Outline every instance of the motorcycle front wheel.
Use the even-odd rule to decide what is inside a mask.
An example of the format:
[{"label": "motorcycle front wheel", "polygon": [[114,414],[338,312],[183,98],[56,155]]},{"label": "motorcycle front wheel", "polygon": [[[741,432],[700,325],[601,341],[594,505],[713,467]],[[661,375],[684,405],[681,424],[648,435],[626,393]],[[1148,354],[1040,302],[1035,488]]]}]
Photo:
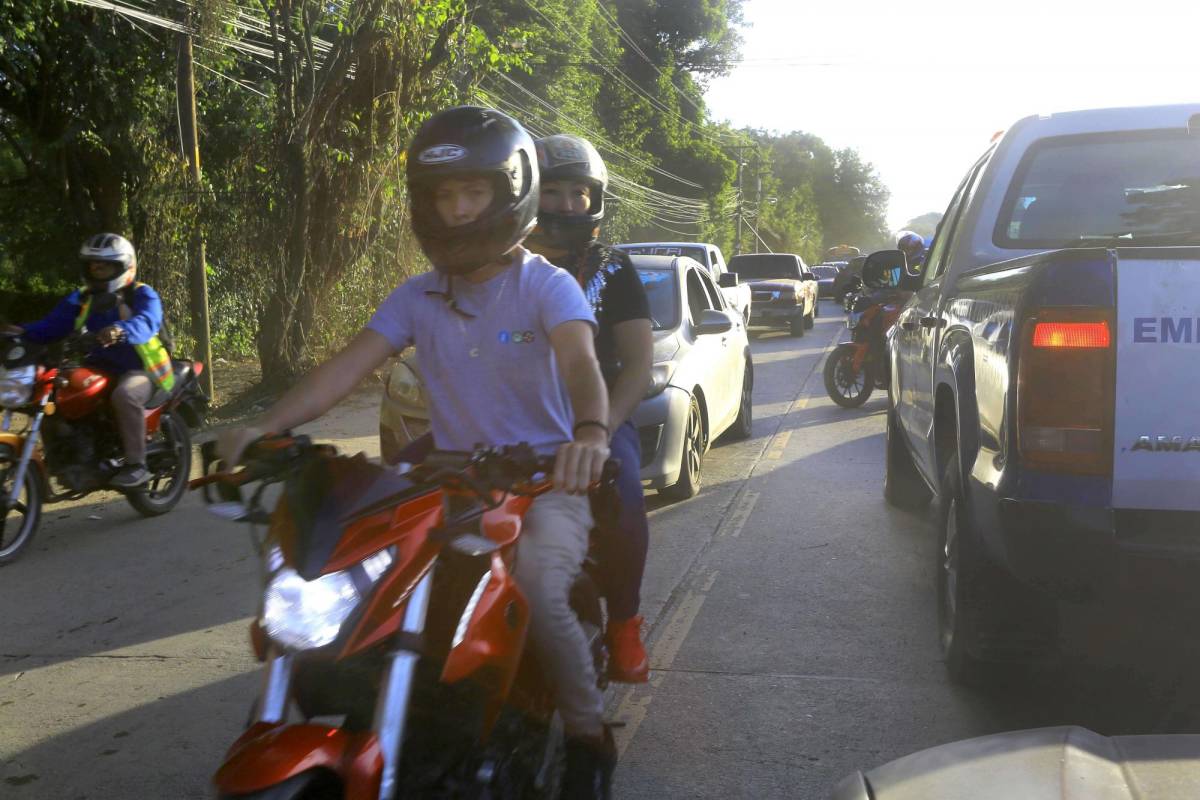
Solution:
[{"label": "motorcycle front wheel", "polygon": [[127,493],[126,497],[131,506],[144,516],[151,517],[167,513],[179,503],[186,491],[191,469],[192,449],[189,430],[182,419],[173,414],[163,414],[158,436],[149,444],[147,454],[147,465],[152,477],[147,484]]},{"label": "motorcycle front wheel", "polygon": [[17,468],[17,461],[0,461],[0,497],[15,500],[15,504],[10,508],[0,507],[0,566],[16,560],[31,543],[39,525],[43,495],[41,482],[33,464],[28,464],[19,487],[15,485]]},{"label": "motorcycle front wheel", "polygon": [[826,361],[823,374],[826,390],[832,400],[840,406],[846,408],[856,408],[865,403],[874,390],[874,382],[869,363],[864,364],[862,369],[855,371],[854,362],[856,346],[847,342],[835,348]]}]

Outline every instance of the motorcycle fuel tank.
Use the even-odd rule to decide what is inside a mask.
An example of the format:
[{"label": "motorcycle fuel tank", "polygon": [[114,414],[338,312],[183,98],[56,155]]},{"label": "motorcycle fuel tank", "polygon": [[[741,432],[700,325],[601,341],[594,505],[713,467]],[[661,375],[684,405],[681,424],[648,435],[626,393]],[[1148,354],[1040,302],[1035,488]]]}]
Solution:
[{"label": "motorcycle fuel tank", "polygon": [[58,412],[68,419],[80,419],[95,410],[96,403],[110,388],[110,379],[103,373],[84,367],[79,367],[68,371],[59,373],[56,379],[58,383],[56,402]]}]

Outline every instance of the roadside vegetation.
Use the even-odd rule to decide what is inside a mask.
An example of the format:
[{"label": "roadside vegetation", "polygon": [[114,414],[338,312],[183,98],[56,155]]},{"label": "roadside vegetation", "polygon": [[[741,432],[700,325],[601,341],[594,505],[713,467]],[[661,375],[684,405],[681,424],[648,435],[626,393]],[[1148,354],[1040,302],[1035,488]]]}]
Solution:
[{"label": "roadside vegetation", "polygon": [[[182,348],[190,348],[188,250],[194,235],[205,239],[214,345],[218,356],[258,358],[265,380],[286,384],[359,327],[373,308],[404,276],[425,268],[406,227],[403,180],[405,144],[424,118],[439,107],[470,102],[495,105],[520,119],[536,135],[567,130],[594,140],[614,173],[608,239],[710,241],[731,252],[741,217],[743,252],[770,248],[818,261],[824,247],[845,242],[869,249],[885,241],[887,190],[854,150],[834,150],[814,134],[736,130],[711,120],[702,98],[708,82],[732,69],[740,57],[741,0],[334,0],[260,0],[251,4],[220,0],[118,0],[116,9],[91,7],[89,0],[28,0],[0,5],[0,316],[19,321],[34,316],[75,285],[75,250],[84,235],[105,229],[125,233],[138,245],[142,278],[162,292]],[[177,58],[183,30],[193,35],[202,178],[198,187],[189,178],[176,103]]]}]

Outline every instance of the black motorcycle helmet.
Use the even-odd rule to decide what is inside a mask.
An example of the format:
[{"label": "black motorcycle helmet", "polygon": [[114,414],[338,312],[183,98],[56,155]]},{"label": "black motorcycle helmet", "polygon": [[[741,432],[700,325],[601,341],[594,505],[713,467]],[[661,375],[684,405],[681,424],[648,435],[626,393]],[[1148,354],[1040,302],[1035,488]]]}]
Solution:
[{"label": "black motorcycle helmet", "polygon": [[538,139],[536,143],[540,178],[543,184],[552,181],[575,181],[586,183],[591,189],[591,203],[586,214],[574,215],[542,211],[538,211],[537,226],[532,236],[554,248],[572,251],[588,246],[598,238],[600,223],[604,217],[604,193],[608,184],[608,175],[606,167],[596,148],[587,140],[574,135],[558,134]]},{"label": "black motorcycle helmet", "polygon": [[[533,138],[512,118],[493,109],[461,105],[438,113],[425,122],[411,142],[405,164],[412,216],[412,229],[433,267],[448,274],[463,275],[502,258],[527,236],[536,223],[539,186]],[[479,218],[462,226],[446,226],[437,212],[433,194],[438,183],[447,178],[485,177],[493,182],[494,197],[491,205]]]}]

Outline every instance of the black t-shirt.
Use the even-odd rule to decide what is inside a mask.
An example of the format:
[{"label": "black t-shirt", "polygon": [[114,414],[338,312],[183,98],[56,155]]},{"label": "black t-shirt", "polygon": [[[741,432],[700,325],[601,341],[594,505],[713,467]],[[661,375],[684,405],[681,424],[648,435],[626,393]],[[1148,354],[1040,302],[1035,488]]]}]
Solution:
[{"label": "black t-shirt", "polygon": [[576,276],[597,319],[596,353],[605,379],[610,389],[621,368],[613,329],[615,325],[627,321],[651,318],[649,305],[642,282],[628,255],[624,252],[597,243],[590,246],[580,267],[565,267]]}]

